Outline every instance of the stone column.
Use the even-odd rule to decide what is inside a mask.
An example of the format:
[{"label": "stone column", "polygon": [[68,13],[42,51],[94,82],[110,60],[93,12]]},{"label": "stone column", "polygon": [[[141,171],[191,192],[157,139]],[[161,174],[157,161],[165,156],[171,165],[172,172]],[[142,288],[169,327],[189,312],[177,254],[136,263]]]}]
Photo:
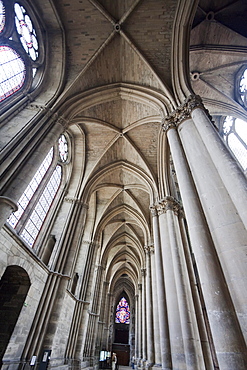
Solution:
[{"label": "stone column", "polygon": [[27,158],[25,165],[19,168],[16,172],[15,178],[11,179],[6,186],[1,189],[0,204],[0,229],[2,227],[12,212],[17,210],[17,203],[23,193],[42,162],[46,155],[54,144],[59,136],[64,130],[63,120],[58,120],[37,148],[32,154],[28,160]]},{"label": "stone column", "polygon": [[[242,334],[233,304],[218,257],[197,193],[198,192],[205,209],[209,208],[207,203],[212,193],[215,202],[218,203],[221,198],[218,191],[221,188],[217,182],[217,173],[212,173],[213,167],[208,153],[203,144],[191,118],[189,109],[185,105],[185,109],[179,108],[167,121],[166,130],[179,124],[179,131],[185,154],[184,153],[177,134],[175,130],[169,130],[167,134],[178,180],[189,230],[192,247],[198,268],[201,285],[211,331],[220,369],[227,369],[242,370],[246,368],[246,349]],[[214,223],[209,223],[217,229],[219,222],[220,213],[224,216],[224,208],[216,210],[212,202],[212,209],[210,213],[215,213],[214,219]],[[226,233],[224,239],[230,238],[229,232],[225,229]],[[195,180],[197,192],[192,179],[191,172]],[[190,170],[188,168],[185,153],[189,162]],[[219,197],[219,201],[214,197],[215,193]]]},{"label": "stone column", "polygon": [[158,314],[159,308],[157,290],[156,274],[155,257],[154,248],[151,248],[150,252],[151,254],[151,271],[152,277],[151,275],[152,289],[152,309],[153,325],[154,347],[154,361],[157,366],[161,366],[161,354],[160,343],[159,322],[159,312]]},{"label": "stone column", "polygon": [[172,369],[171,358],[171,352],[170,345],[168,324],[167,317],[167,310],[165,292],[164,275],[162,259],[162,255],[158,217],[156,206],[152,206],[150,209],[153,217],[153,231],[155,254],[155,260],[156,274],[157,288],[158,304],[159,308],[158,312],[159,316],[159,324],[160,342],[161,354],[162,370],[168,370]]},{"label": "stone column", "polygon": [[137,360],[139,357],[139,313],[139,303],[138,305],[139,296],[137,293],[135,296],[135,359]]},{"label": "stone column", "polygon": [[247,182],[244,174],[219,135],[216,131],[212,124],[211,119],[204,107],[201,98],[198,96],[190,96],[187,100],[188,107],[191,111],[191,116],[194,122],[202,140],[207,149],[212,160],[220,176],[244,224],[247,230]]},{"label": "stone column", "polygon": [[142,298],[143,300],[142,293],[142,284],[138,284],[138,289],[139,301],[138,318],[138,329],[139,327],[138,334],[138,346],[139,344],[138,351],[138,357],[139,361],[143,358],[142,349],[142,322],[143,318],[142,311]]},{"label": "stone column", "polygon": [[[176,358],[172,361],[175,368],[183,368],[183,366],[187,369],[205,369],[196,318],[192,298],[187,268],[183,250],[183,245],[178,217],[181,213],[181,206],[177,200],[167,195],[162,201],[162,207],[166,213],[166,217],[169,240],[167,244],[165,256],[165,277],[167,274],[170,279],[166,284],[168,315],[169,320],[170,336],[171,346],[174,341],[176,344],[172,358],[173,359],[177,349],[182,352],[178,352]],[[177,315],[177,320],[181,324],[174,327],[174,315]],[[181,334],[180,345],[178,339]],[[171,299],[172,294],[177,296]],[[178,312],[174,311],[177,306]],[[172,300],[170,305],[170,300]]]},{"label": "stone column", "polygon": [[147,335],[146,336],[147,340],[146,345],[147,343],[147,366],[150,367],[154,364],[154,348],[153,327],[152,305],[152,291],[151,270],[151,263],[150,258],[151,248],[153,248],[153,246],[147,246],[146,248],[145,246],[146,258],[146,315],[147,321],[146,319],[147,326],[146,331]]},{"label": "stone column", "polygon": [[147,335],[146,329],[147,331],[146,322],[147,319],[146,314],[146,269],[142,269],[141,271],[142,277],[142,360],[145,361],[146,361],[147,357],[147,342],[146,333]]},{"label": "stone column", "polygon": [[176,240],[169,240],[173,238],[175,239],[175,235],[169,236],[170,233],[168,221],[169,216],[173,216],[167,214],[173,211],[169,207],[168,199],[172,201],[172,197],[167,197],[159,202],[158,210],[159,218],[162,253],[164,271],[165,287],[167,311],[169,331],[172,363],[172,368],[179,369],[185,369],[185,351],[183,341],[183,335],[182,331],[178,301],[182,297],[178,297],[178,294],[175,282],[175,278],[172,255],[172,248],[175,248],[173,244],[176,243]]}]

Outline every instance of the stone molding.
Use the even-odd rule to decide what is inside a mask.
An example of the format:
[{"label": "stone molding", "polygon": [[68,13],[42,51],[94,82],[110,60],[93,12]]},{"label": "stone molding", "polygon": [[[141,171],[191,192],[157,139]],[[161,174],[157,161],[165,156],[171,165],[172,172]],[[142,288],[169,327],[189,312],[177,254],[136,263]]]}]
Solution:
[{"label": "stone molding", "polygon": [[5,196],[0,196],[0,204],[3,203],[1,204],[5,204],[9,206],[10,206],[14,213],[15,212],[18,210],[18,206],[17,203],[10,198]]},{"label": "stone molding", "polygon": [[192,118],[191,114],[194,109],[199,108],[203,110],[212,122],[212,118],[209,113],[207,109],[205,109],[204,105],[203,105],[201,97],[198,95],[191,95],[186,99],[185,103],[180,106],[173,112],[167,117],[163,119],[162,126],[161,124],[162,128],[166,133],[169,129],[175,129],[184,121]]},{"label": "stone molding", "polygon": [[68,197],[67,196],[64,200],[69,203],[74,204],[78,204],[82,206],[82,208],[88,209],[89,208],[88,205],[89,204],[83,203],[83,201],[77,198]]}]

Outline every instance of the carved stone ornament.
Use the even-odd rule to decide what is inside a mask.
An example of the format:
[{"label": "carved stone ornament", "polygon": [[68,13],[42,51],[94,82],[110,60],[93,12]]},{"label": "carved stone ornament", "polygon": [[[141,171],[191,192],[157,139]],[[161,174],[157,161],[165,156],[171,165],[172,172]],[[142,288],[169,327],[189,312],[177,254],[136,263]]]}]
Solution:
[{"label": "carved stone ornament", "polygon": [[174,198],[170,196],[168,196],[158,202],[157,207],[156,205],[157,209],[158,215],[160,215],[167,212],[169,210],[173,211],[176,215],[178,215],[182,208],[182,207],[179,201]]},{"label": "carved stone ornament", "polygon": [[173,112],[167,117],[163,119],[162,128],[166,133],[169,129],[178,127],[181,123],[188,119],[192,119],[191,115],[192,111],[196,108],[201,108],[207,114],[208,118],[212,121],[212,117],[209,114],[208,110],[206,110],[199,95],[191,95],[186,99],[185,103],[180,106]]}]

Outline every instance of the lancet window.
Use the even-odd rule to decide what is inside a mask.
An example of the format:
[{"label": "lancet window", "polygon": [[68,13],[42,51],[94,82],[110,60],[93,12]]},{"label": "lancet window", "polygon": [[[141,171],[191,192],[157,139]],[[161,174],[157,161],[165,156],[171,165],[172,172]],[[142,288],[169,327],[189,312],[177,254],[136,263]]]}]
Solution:
[{"label": "lancet window", "polygon": [[[18,235],[31,247],[33,246],[36,239],[59,189],[62,179],[62,168],[65,163],[66,165],[64,147],[60,145],[61,138],[60,136],[58,143],[58,148],[59,160],[56,162],[54,153],[55,151],[53,147],[50,150],[23,193],[17,204],[18,204],[18,210],[10,215],[7,222],[10,226],[15,229]],[[65,135],[62,135],[63,143],[67,148],[66,160],[68,156],[68,143]]]},{"label": "lancet window", "polygon": [[247,122],[237,118],[230,116],[226,116],[223,122],[222,131],[222,135],[227,145],[245,172],[247,169]]}]

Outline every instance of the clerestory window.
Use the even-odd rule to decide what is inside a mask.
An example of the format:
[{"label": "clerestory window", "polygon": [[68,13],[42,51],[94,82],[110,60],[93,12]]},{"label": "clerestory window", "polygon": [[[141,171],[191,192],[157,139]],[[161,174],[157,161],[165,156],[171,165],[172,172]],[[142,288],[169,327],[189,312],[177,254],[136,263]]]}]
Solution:
[{"label": "clerestory window", "polygon": [[[62,166],[67,163],[66,161],[68,157],[68,143],[65,135],[62,135],[59,139],[58,143],[59,161],[61,163],[55,163],[54,158],[54,148],[52,147],[23,193],[17,204],[18,204],[18,210],[12,213],[6,222],[14,228],[19,236],[32,248],[48,213],[55,198],[62,181]],[[66,154],[67,152],[66,160],[64,159],[65,153],[65,146],[67,149]],[[63,143],[61,147],[61,139]]]},{"label": "clerestory window", "polygon": [[237,118],[230,116],[224,118],[222,127],[221,134],[226,144],[229,148],[245,172],[247,169],[247,122]]},{"label": "clerestory window", "polygon": [[35,79],[41,69],[43,61],[43,45],[40,33],[36,17],[28,4],[24,1],[4,0],[0,0],[0,104],[14,97],[20,96],[31,91],[35,86]]},{"label": "clerestory window", "polygon": [[247,108],[247,66],[246,66],[240,70],[239,79],[237,79],[238,89],[238,93],[241,99],[240,101],[245,108]]}]

